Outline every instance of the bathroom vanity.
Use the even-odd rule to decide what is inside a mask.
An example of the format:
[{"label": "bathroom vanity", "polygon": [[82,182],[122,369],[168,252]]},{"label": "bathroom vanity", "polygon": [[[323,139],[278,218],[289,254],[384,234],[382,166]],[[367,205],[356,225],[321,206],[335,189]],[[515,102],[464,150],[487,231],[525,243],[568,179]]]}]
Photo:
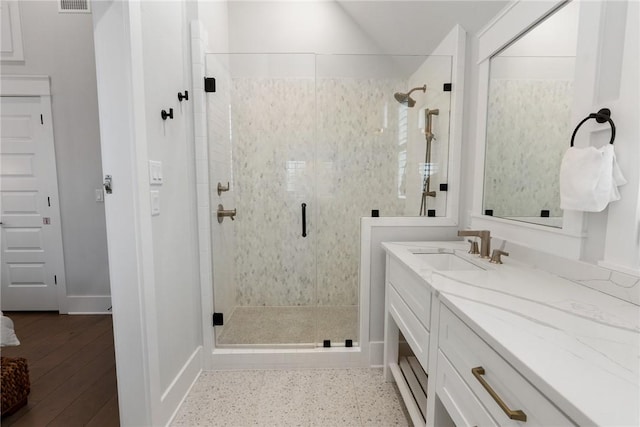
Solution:
[{"label": "bathroom vanity", "polygon": [[[383,243],[386,253],[385,348],[385,380],[396,382],[415,425],[441,426],[532,425],[547,426],[584,425],[640,426],[640,392],[638,364],[640,352],[640,308],[636,305],[589,288],[573,281],[528,265],[524,260],[503,258],[504,264],[496,264],[467,253],[468,244],[461,242]],[[399,344],[400,332],[415,357],[408,363]],[[416,361],[428,376],[428,381],[416,365]]]}]

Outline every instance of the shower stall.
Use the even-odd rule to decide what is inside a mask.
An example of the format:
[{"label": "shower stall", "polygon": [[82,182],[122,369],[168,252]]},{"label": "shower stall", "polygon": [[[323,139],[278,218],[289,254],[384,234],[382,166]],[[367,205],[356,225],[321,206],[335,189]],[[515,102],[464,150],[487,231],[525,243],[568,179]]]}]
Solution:
[{"label": "shower stall", "polygon": [[[444,189],[428,200],[430,212],[438,216],[445,216],[450,94],[445,85],[451,81],[451,56],[431,56],[279,54],[207,54],[206,74],[210,79],[207,97],[207,114],[211,205],[226,213],[222,217],[211,211],[214,305],[219,325],[215,327],[215,347],[260,347],[301,348],[358,346],[361,295],[359,288],[360,218],[366,216],[417,216],[421,210],[423,183],[428,173],[431,187],[445,183]],[[430,164],[425,165],[425,113],[426,108],[440,111],[433,124]],[[426,83],[426,91],[411,94],[417,103],[415,107],[396,101],[394,94]]]}]

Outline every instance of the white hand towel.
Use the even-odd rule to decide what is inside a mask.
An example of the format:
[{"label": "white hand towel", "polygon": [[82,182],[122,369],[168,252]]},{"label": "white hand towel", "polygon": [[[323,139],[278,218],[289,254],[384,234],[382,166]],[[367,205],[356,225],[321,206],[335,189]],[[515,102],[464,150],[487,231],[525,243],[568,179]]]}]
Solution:
[{"label": "white hand towel", "polygon": [[609,144],[599,149],[593,147],[581,148],[572,147],[568,149],[563,158],[560,171],[560,192],[562,209],[596,212],[604,210],[609,203],[621,199],[617,187],[626,183],[616,160],[613,145]]}]

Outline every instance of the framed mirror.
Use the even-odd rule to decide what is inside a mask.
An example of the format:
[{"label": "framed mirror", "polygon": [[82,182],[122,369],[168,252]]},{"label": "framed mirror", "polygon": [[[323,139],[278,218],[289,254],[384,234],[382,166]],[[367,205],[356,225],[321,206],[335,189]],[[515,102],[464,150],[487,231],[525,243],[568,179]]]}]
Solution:
[{"label": "framed mirror", "polygon": [[579,2],[568,2],[548,15],[509,44],[489,58],[489,82],[487,96],[485,161],[482,211],[484,215],[561,228],[563,213],[560,208],[559,183],[558,178],[562,156],[568,148],[573,127],[571,110],[574,97],[573,83],[575,71]]}]

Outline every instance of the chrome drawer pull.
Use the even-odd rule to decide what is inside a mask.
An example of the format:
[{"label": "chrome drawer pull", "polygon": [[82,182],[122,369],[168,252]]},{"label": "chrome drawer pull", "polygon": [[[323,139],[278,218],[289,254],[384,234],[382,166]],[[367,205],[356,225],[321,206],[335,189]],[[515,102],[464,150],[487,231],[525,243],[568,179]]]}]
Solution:
[{"label": "chrome drawer pull", "polygon": [[510,419],[526,422],[527,418],[525,413],[520,410],[511,410],[491,387],[485,380],[482,376],[486,373],[483,367],[476,367],[471,369],[472,373],[475,377],[481,384],[505,413]]}]

